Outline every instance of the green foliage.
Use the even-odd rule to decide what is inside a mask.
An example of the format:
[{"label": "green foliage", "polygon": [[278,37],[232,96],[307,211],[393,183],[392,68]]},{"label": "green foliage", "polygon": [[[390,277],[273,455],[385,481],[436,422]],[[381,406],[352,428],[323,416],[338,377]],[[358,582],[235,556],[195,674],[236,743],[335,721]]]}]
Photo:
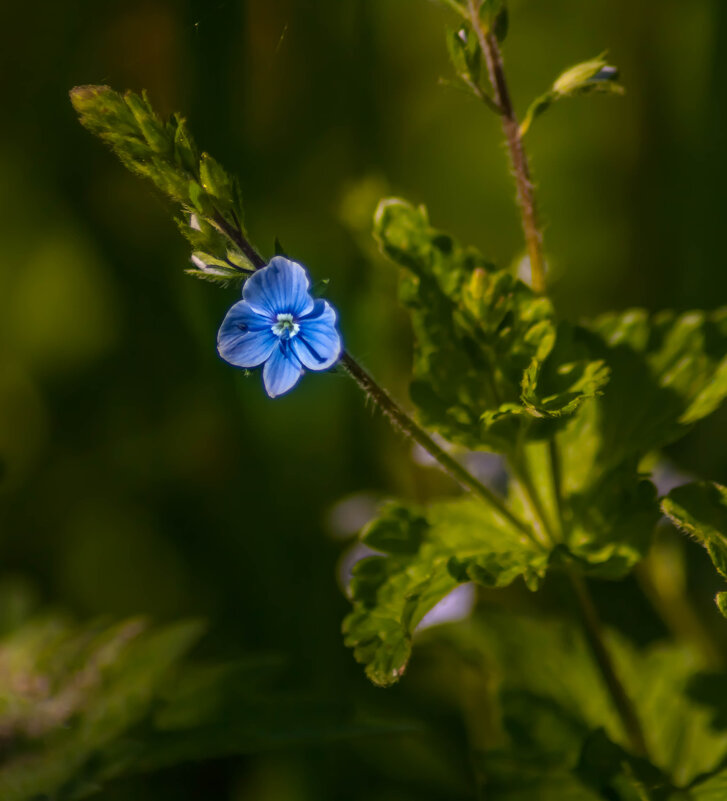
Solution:
[{"label": "green foliage", "polygon": [[689,794],[688,798],[692,801],[723,801],[727,796],[727,768],[694,784],[689,790]]},{"label": "green foliage", "polygon": [[[698,482],[675,488],[662,500],[662,509],[671,520],[705,547],[716,569],[723,578],[727,579],[727,488],[713,482]],[[727,618],[727,592],[720,592],[715,600],[721,613]]]},{"label": "green foliage", "polygon": [[576,770],[577,774],[586,786],[590,787],[602,797],[638,801],[645,798],[651,801],[667,801],[674,798],[675,789],[665,774],[644,758],[636,758],[611,741],[602,729],[597,729],[586,738]]},{"label": "green foliage", "polygon": [[499,42],[504,41],[507,35],[509,26],[509,15],[507,5],[505,0],[481,0],[478,15],[484,34],[493,34]]},{"label": "green foliage", "polygon": [[318,742],[413,729],[411,723],[392,721],[384,724],[357,717],[349,706],[334,699],[279,691],[273,687],[282,667],[280,659],[260,657],[226,664],[193,664],[186,656],[203,631],[200,623],[191,621],[154,629],[141,620],[131,620],[112,626],[76,626],[59,619],[41,619],[24,624],[0,641],[0,670],[3,690],[0,699],[0,724],[6,756],[0,768],[0,797],[5,801],[26,801],[49,797],[65,801],[94,794],[107,782],[124,774],[149,771],[181,762],[236,753],[248,753],[286,744]]},{"label": "green foliage", "polygon": [[727,393],[727,383],[724,378],[727,347],[723,311],[710,313],[692,312],[679,315],[667,311],[651,317],[643,310],[631,310],[602,316],[578,331],[590,354],[609,365],[612,377],[604,394],[592,403],[584,405],[565,428],[555,434],[560,462],[564,525],[569,548],[576,554],[588,553],[592,563],[604,558],[605,575],[615,577],[627,571],[642,556],[649,544],[649,534],[658,516],[655,490],[639,473],[639,464],[645,454],[659,449],[687,433],[692,423],[715,410]]},{"label": "green foliage", "polygon": [[506,586],[521,575],[533,589],[544,572],[547,556],[478,500],[461,499],[436,504],[427,510],[396,504],[388,505],[382,513],[363,533],[363,542],[385,555],[367,558],[356,565],[350,589],[354,607],[344,623],[345,643],[353,648],[356,659],[365,665],[367,674],[374,683],[384,686],[394,683],[402,674],[409,660],[412,636],[423,617],[459,583],[472,580],[489,587]]},{"label": "green foliage", "polygon": [[592,457],[593,474],[602,474],[619,464],[665,446],[685,435],[693,423],[710,414],[721,404],[727,394],[727,309],[709,313],[696,311],[678,315],[672,312],[662,312],[651,317],[642,309],[602,315],[588,326],[595,336],[590,342],[590,348],[610,365],[612,374],[609,390],[593,409],[594,419],[584,421],[584,426],[598,425],[601,441]]},{"label": "green foliage", "polygon": [[550,108],[553,103],[565,98],[594,93],[600,93],[623,94],[624,89],[618,82],[619,74],[616,68],[609,65],[602,55],[598,57],[578,64],[563,72],[555,81],[550,89],[531,103],[521,124],[520,129],[521,136],[527,133],[534,120]]},{"label": "green foliage", "polygon": [[[638,310],[606,315],[579,327],[556,321],[552,305],[507,271],[495,269],[475,250],[463,248],[449,236],[431,227],[425,210],[396,199],[383,200],[375,215],[374,233],[382,252],[402,267],[401,297],[411,312],[415,339],[414,379],[410,390],[424,423],[455,443],[470,448],[499,449],[509,456],[514,471],[508,498],[511,509],[532,528],[535,545],[511,552],[509,542],[519,540],[522,532],[510,531],[510,540],[493,541],[450,536],[448,526],[457,526],[458,502],[434,506],[426,513],[402,507],[387,511],[364,536],[364,541],[387,554],[361,563],[353,583],[354,612],[347,620],[347,641],[376,683],[389,684],[398,677],[409,659],[412,633],[425,613],[460,581],[472,580],[487,586],[503,586],[521,574],[532,583],[549,567],[567,567],[592,576],[614,579],[624,576],[644,556],[660,512],[654,486],[638,470],[643,456],[679,438],[697,420],[713,411],[727,394],[725,312],[648,315]],[[555,478],[547,439],[554,440],[558,474]]]},{"label": "green foliage", "polygon": [[231,176],[207,153],[200,154],[183,118],[174,114],[166,123],[156,114],[145,93],[140,96],[132,92],[121,94],[106,86],[78,86],[70,92],[71,100],[82,124],[107,144],[127,168],[150,181],[177,206],[181,207],[184,216],[179,222],[180,230],[190,242],[194,251],[196,269],[186,270],[189,274],[205,280],[223,284],[244,280],[245,273],[255,268],[230,234],[231,230],[244,233],[241,193],[237,179]]},{"label": "green foliage", "polygon": [[[645,554],[659,511],[655,488],[640,470],[647,456],[684,435],[692,424],[714,411],[727,395],[727,311],[655,314],[632,309],[575,325],[559,320],[551,303],[516,277],[430,225],[425,208],[388,198],[377,207],[374,233],[381,251],[402,268],[400,297],[411,313],[415,350],[411,395],[423,424],[459,447],[503,452],[509,462],[508,519],[472,495],[433,503],[425,507],[392,502],[362,534],[363,542],[379,554],[357,564],[350,589],[354,608],[344,622],[345,641],[376,685],[391,686],[406,669],[417,629],[425,615],[462,582],[501,589],[521,578],[529,590],[538,589],[548,569],[611,579],[622,578]],[[48,696],[31,702],[10,681],[3,727],[12,742],[12,757],[0,770],[0,795],[10,801],[39,797],[81,798],[114,776],[227,753],[245,753],[277,743],[311,742],[408,728],[362,722],[336,702],[275,695],[260,677],[275,671],[268,662],[195,667],[184,658],[200,632],[196,623],[152,631],[133,623],[92,634],[64,629],[57,643],[45,630],[16,646],[24,673],[50,675]],[[619,801],[718,799],[724,791],[727,735],[719,728],[719,710],[693,693],[699,663],[690,652],[671,646],[641,651],[607,635],[617,674],[646,731],[649,754],[634,754],[584,641],[569,626],[494,614],[478,631],[449,635],[481,650],[496,736],[471,757],[487,799],[605,799]],[[70,95],[83,124],[107,143],[129,169],[151,180],[180,210],[179,226],[193,248],[191,275],[220,284],[241,279],[259,264],[245,239],[240,186],[210,155],[198,151],[182,118],[160,119],[143,96],[96,86],[75,88]],[[508,17],[504,0],[443,0],[466,21],[446,42],[457,75],[469,90],[502,113],[482,87],[485,63],[478,27],[492,48],[507,35]],[[718,571],[727,579],[727,488],[698,483],[674,491],[662,502],[665,513],[706,547]],[[529,108],[519,134],[558,99],[595,92],[621,93],[617,71],[601,57],[570,67]],[[513,119],[505,117],[521,199],[530,176],[518,158]],[[54,660],[51,668],[37,652],[40,640]],[[727,614],[727,591],[716,598],[720,611]]]},{"label": "green foliage", "polygon": [[709,712],[685,692],[700,662],[690,651],[674,646],[658,646],[640,652],[618,637],[608,636],[608,646],[615,659],[619,677],[635,705],[648,737],[649,759],[631,754],[605,688],[598,676],[588,647],[575,627],[544,617],[527,617],[490,609],[479,622],[450,629],[448,640],[458,649],[481,652],[486,668],[495,679],[493,702],[503,729],[497,745],[479,756],[486,798],[496,801],[533,798],[604,799],[623,801],[675,801],[689,797],[683,789],[719,769],[727,753],[727,735],[712,729]]},{"label": "green foliage", "polygon": [[468,25],[464,24],[456,30],[448,30],[446,39],[449,56],[456,73],[468,87],[479,87],[482,69],[482,53],[476,36]]},{"label": "green foliage", "polygon": [[464,249],[451,237],[429,226],[425,208],[416,208],[400,199],[382,200],[375,215],[374,234],[383,253],[405,269],[401,284],[401,298],[411,312],[416,347],[411,393],[424,423],[453,441],[471,448],[485,447],[508,451],[520,435],[538,436],[543,422],[572,414],[582,402],[598,394],[609,377],[603,361],[591,361],[568,327],[557,328],[551,301],[537,295],[507,270],[497,270],[474,249]]}]

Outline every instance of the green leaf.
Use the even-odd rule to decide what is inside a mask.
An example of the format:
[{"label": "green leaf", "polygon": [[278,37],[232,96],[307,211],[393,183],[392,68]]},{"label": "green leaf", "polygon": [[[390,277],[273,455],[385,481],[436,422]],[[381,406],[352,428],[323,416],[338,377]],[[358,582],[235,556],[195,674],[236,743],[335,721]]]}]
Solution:
[{"label": "green leaf", "polygon": [[[727,316],[723,310],[711,313],[691,312],[679,315],[667,311],[651,317],[645,311],[632,310],[603,316],[589,323],[589,328],[575,329],[574,337],[584,344],[591,360],[601,361],[611,369],[610,381],[602,395],[582,405],[556,435],[561,474],[560,489],[565,541],[571,554],[588,561],[593,569],[602,559],[603,574],[618,578],[635,564],[647,548],[651,531],[659,515],[654,489],[638,471],[643,454],[657,450],[684,435],[695,421],[714,410],[726,395]],[[529,470],[537,480],[538,469]]]},{"label": "green leaf", "polygon": [[567,496],[565,516],[567,530],[566,543],[567,554],[584,573],[596,577],[615,580],[623,577],[646,555],[654,527],[660,518],[656,487],[627,466],[613,471],[589,487]]},{"label": "green leaf", "polygon": [[479,8],[479,17],[484,34],[493,33],[498,41],[503,42],[507,35],[509,24],[509,17],[507,5],[505,0],[483,0]]},{"label": "green leaf", "polygon": [[451,440],[471,448],[511,449],[520,435],[543,436],[541,423],[572,414],[584,400],[597,395],[609,375],[603,363],[589,358],[586,342],[576,343],[570,328],[556,329],[552,304],[505,270],[496,270],[476,250],[462,248],[453,238],[429,226],[426,210],[397,199],[382,200],[375,215],[374,234],[383,253],[405,269],[401,282],[401,299],[411,312],[415,339],[414,379],[410,391],[425,424]]},{"label": "green leaf", "polygon": [[[82,124],[105,142],[131,171],[148,179],[183,212],[182,220],[178,221],[181,230],[196,251],[202,251],[220,259],[226,258],[244,269],[251,269],[249,261],[236,245],[224,235],[223,230],[230,228],[245,233],[242,227],[243,212],[239,184],[207,153],[200,155],[184,119],[174,114],[166,123],[156,114],[144,92],[141,96],[131,92],[121,94],[106,86],[83,86],[72,89],[69,96]],[[221,276],[200,269],[187,272],[205,280],[217,281]]]},{"label": "green leaf", "polygon": [[[662,510],[674,523],[705,547],[716,569],[723,578],[727,579],[727,488],[718,484],[709,482],[698,482],[675,488],[662,501]],[[726,617],[727,593],[718,593],[715,600],[721,613]]]},{"label": "green leaf", "polygon": [[620,360],[620,369],[628,374],[628,380],[633,383],[638,369],[642,371],[638,385],[632,385],[632,394],[643,389],[648,395],[640,399],[638,417],[634,418],[635,407],[628,410],[632,414],[631,429],[640,431],[632,447],[647,450],[661,447],[684,435],[693,423],[712,413],[727,396],[727,308],[712,312],[692,311],[678,315],[667,310],[649,318],[645,311],[636,310],[605,315],[597,319],[592,327],[607,344],[614,360]]},{"label": "green leaf", "polygon": [[616,68],[609,65],[602,55],[594,59],[579,63],[565,71],[558,77],[549,90],[531,103],[521,124],[520,129],[521,136],[527,133],[534,120],[548,110],[552,104],[564,98],[593,93],[602,93],[623,94],[624,89],[618,82],[619,74]]},{"label": "green leaf", "polygon": [[471,580],[490,587],[507,585],[521,575],[533,587],[544,572],[547,555],[525,540],[520,532],[494,514],[479,500],[464,498],[436,504],[425,510],[393,503],[386,507],[379,518],[365,529],[362,536],[364,543],[386,555],[364,559],[356,565],[350,589],[354,608],[344,622],[345,643],[353,648],[356,659],[365,665],[367,674],[375,684],[387,686],[397,681],[404,671],[410,657],[412,637],[418,624],[431,609],[460,583]]},{"label": "green leaf", "polygon": [[[536,419],[555,418],[572,415],[585,401],[600,396],[610,377],[610,370],[603,359],[592,360],[585,342],[579,339],[580,330],[561,322],[555,330],[550,325],[532,333],[540,338],[539,347],[523,375],[521,386],[521,404],[504,404],[496,411],[484,413],[483,420],[490,426],[501,423],[511,415],[528,415]],[[553,430],[543,427],[543,435],[553,434]]]},{"label": "green leaf", "polygon": [[220,259],[211,254],[200,251],[195,251],[190,258],[195,267],[186,269],[187,273],[201,279],[225,286],[228,286],[233,283],[243,281],[246,276],[246,271],[232,262],[229,251],[225,259]]},{"label": "green leaf", "polygon": [[579,629],[546,615],[527,617],[492,608],[466,626],[451,627],[449,636],[460,648],[480,654],[500,681],[498,695],[503,722],[510,742],[509,757],[514,764],[523,763],[525,771],[537,760],[541,773],[575,771],[579,778],[607,798],[630,799],[636,787],[645,786],[653,799],[669,798],[666,788],[684,787],[702,775],[718,768],[727,755],[727,733],[713,731],[710,712],[688,695],[686,689],[701,666],[701,659],[689,650],[674,645],[659,645],[639,650],[610,631],[605,634],[620,679],[633,702],[645,732],[652,765],[634,759],[590,651]]},{"label": "green leaf", "polygon": [[114,626],[79,626],[54,618],[27,622],[0,641],[4,680],[0,718],[5,750],[0,768],[0,797],[5,801],[32,801],[39,798],[78,799],[99,791],[104,784],[122,775],[157,769],[184,761],[254,752],[276,747],[416,730],[417,726],[402,720],[377,720],[361,716],[344,700],[291,690],[287,680],[285,692],[277,688],[284,664],[280,657],[258,656],[226,664],[190,664],[186,655],[200,637],[202,625],[192,620],[152,630],[141,620],[130,620]]},{"label": "green leaf", "polygon": [[727,796],[727,768],[695,784],[689,788],[689,797],[690,801],[723,801]]},{"label": "green leaf", "polygon": [[665,774],[646,759],[632,756],[622,748],[611,741],[603,729],[598,729],[589,735],[584,744],[576,770],[577,775],[601,797],[618,799],[622,801],[667,801],[674,798],[675,789]]},{"label": "green leaf", "polygon": [[477,38],[468,24],[464,24],[456,30],[448,29],[446,35],[447,49],[456,74],[467,84],[474,84],[479,86],[480,82],[482,65],[482,53]]}]

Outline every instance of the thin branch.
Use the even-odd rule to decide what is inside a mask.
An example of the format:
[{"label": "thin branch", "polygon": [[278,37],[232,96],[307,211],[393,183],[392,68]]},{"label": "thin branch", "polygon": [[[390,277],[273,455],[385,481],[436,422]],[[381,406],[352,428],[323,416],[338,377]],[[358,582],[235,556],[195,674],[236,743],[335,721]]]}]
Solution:
[{"label": "thin branch", "polygon": [[487,502],[501,517],[509,522],[534,542],[538,543],[529,527],[512,513],[503,500],[478,480],[458,462],[438,445],[393,399],[350,354],[344,353],[341,360],[342,367],[372,399],[398,428],[428,452],[460,485],[474,493]]},{"label": "thin branch", "polygon": [[520,133],[518,121],[514,110],[504,72],[504,65],[497,40],[492,32],[484,32],[474,0],[468,0],[468,7],[471,24],[477,36],[485,58],[496,105],[500,108],[503,129],[507,143],[517,188],[517,196],[531,269],[533,287],[537,293],[544,293],[546,288],[544,259],[542,249],[542,236],[539,225],[533,186],[528,162]]}]

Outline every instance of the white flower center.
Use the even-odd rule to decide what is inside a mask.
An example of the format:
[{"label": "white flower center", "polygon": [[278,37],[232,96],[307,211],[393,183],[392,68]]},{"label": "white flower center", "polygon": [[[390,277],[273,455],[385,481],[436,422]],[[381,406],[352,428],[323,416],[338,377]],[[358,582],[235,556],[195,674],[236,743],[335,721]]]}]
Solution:
[{"label": "white flower center", "polygon": [[277,322],[272,327],[273,333],[282,339],[286,340],[296,336],[300,328],[299,324],[295,323],[292,314],[288,313],[281,313],[277,315]]}]

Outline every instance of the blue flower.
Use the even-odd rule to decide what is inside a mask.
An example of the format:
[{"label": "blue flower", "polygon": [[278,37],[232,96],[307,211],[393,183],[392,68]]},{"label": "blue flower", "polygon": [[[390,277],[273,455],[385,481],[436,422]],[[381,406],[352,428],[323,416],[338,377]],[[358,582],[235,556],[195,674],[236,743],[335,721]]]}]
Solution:
[{"label": "blue flower", "polygon": [[299,264],[278,255],[267,266],[256,271],[243,285],[243,299],[232,306],[218,331],[218,352],[223,359],[233,365],[245,368],[253,368],[264,364],[263,380],[268,396],[275,398],[289,391],[297,384],[305,369],[319,371],[330,369],[341,356],[342,344],[340,335],[336,328],[336,312],[327,301],[312,298],[309,291],[310,283],[306,270]]}]

